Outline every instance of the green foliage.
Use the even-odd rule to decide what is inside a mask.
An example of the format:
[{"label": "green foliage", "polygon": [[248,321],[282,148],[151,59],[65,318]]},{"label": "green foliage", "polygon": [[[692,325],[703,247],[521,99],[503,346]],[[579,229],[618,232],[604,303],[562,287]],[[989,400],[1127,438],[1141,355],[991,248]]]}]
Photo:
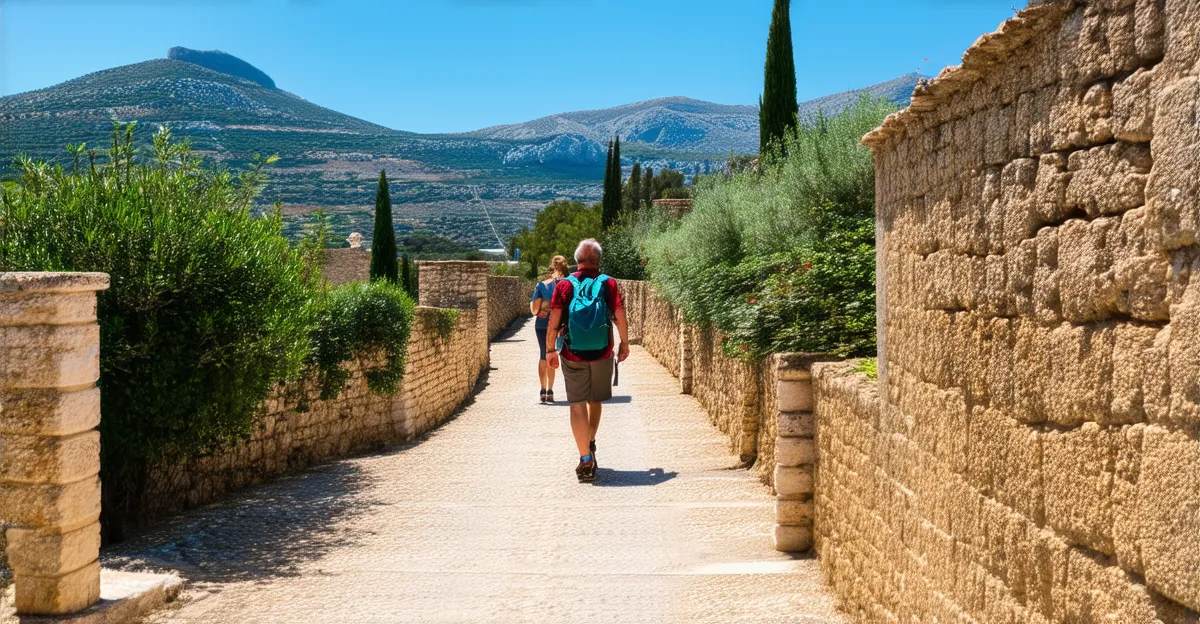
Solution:
[{"label": "green foliage", "polygon": [[392,282],[396,282],[398,278],[397,251],[389,187],[385,172],[381,170],[376,194],[375,221],[372,239],[370,273],[371,281],[383,279]]},{"label": "green foliage", "polygon": [[241,175],[201,171],[186,144],[172,144],[165,129],[154,137],[154,164],[134,165],[132,125],[114,136],[107,164],[78,164],[71,173],[59,167],[24,160],[19,188],[4,193],[0,206],[0,270],[65,271],[101,271],[111,274],[111,289],[99,293],[98,310],[101,333],[102,434],[105,466],[110,469],[151,459],[194,455],[247,435],[253,413],[276,382],[299,373],[307,350],[308,296],[321,274],[311,261],[312,250],[293,249],[281,234],[279,211],[258,218],[251,209],[268,159]]},{"label": "green foliage", "polygon": [[110,274],[111,288],[99,293],[102,468],[106,533],[120,537],[127,522],[137,521],[148,465],[178,463],[248,438],[255,415],[281,382],[297,380],[311,366],[318,365],[318,374],[334,377],[330,344],[342,355],[385,351],[389,365],[368,374],[371,388],[386,392],[404,371],[394,364],[406,346],[411,312],[380,294],[388,285],[371,285],[361,297],[336,292],[325,297],[321,266],[329,232],[326,218],[319,213],[306,238],[294,247],[282,234],[279,208],[263,214],[253,205],[266,177],[262,169],[275,158],[256,159],[249,169],[238,174],[203,169],[187,143],[173,143],[166,129],[154,136],[145,164],[135,164],[134,128],[113,129],[113,146],[106,158],[71,145],[72,162],[68,168],[25,159],[18,164],[20,179],[0,190],[0,271],[98,271]]},{"label": "green foliage", "polygon": [[728,176],[705,176],[696,191],[693,211],[677,223],[659,220],[638,234],[651,278],[666,297],[680,305],[688,319],[720,329],[727,336],[726,351],[751,357],[786,351],[830,352],[849,356],[869,354],[875,350],[873,169],[869,151],[858,143],[860,137],[879,123],[893,108],[889,104],[866,101],[837,117],[790,134],[761,171],[745,171]]},{"label": "green foliage", "polygon": [[760,151],[766,154],[773,146],[779,146],[789,132],[794,131],[798,125],[798,106],[795,68],[790,20],[790,0],[775,0],[767,45],[767,52],[764,70],[764,90],[760,100]]},{"label": "green foliage", "polygon": [[642,205],[647,208],[651,207],[654,196],[654,186],[653,188],[655,173],[653,168],[647,167],[644,172],[643,178],[642,199]]},{"label": "green foliage", "polygon": [[538,213],[533,230],[525,228],[509,241],[509,253],[522,249],[521,261],[529,265],[531,278],[537,279],[554,255],[563,255],[570,260],[578,243],[585,238],[598,238],[602,232],[601,206],[597,204],[589,207],[579,201],[555,201]]},{"label": "green foliage", "polygon": [[440,308],[436,310],[434,330],[442,340],[448,340],[457,326],[459,315],[458,310],[450,308]]},{"label": "green foliage", "polygon": [[627,186],[623,192],[623,197],[626,205],[625,208],[628,213],[636,213],[640,211],[643,205],[642,198],[642,180],[641,167],[640,163],[635,163],[632,168],[630,177]]},{"label": "green foliage", "polygon": [[663,190],[660,199],[686,199],[691,198],[692,194],[688,187],[672,187]]},{"label": "green foliage", "polygon": [[873,357],[863,359],[857,363],[853,369],[853,372],[865,375],[869,379],[876,381],[878,380],[878,375],[877,358]]},{"label": "green foliage", "polygon": [[622,207],[622,174],[620,150],[620,141],[617,137],[610,145],[609,149],[604,182],[604,192],[602,202],[602,225],[606,228],[614,225],[619,217]]},{"label": "green foliage", "polygon": [[401,286],[385,279],[365,283],[354,283],[333,289],[318,300],[315,325],[312,335],[312,350],[308,361],[316,370],[322,400],[334,399],[340,394],[351,374],[344,363],[356,358],[363,369],[369,389],[380,394],[394,394],[405,372],[408,344],[416,304]]},{"label": "green foliage", "polygon": [[683,173],[679,171],[671,169],[664,169],[653,177],[652,190],[652,199],[669,199],[667,193],[676,194],[678,193],[672,189],[683,189],[686,194],[685,177]]},{"label": "green foliage", "polygon": [[419,295],[419,287],[418,283],[419,269],[406,253],[402,255],[401,268],[400,284],[403,289],[414,301],[418,299]]}]

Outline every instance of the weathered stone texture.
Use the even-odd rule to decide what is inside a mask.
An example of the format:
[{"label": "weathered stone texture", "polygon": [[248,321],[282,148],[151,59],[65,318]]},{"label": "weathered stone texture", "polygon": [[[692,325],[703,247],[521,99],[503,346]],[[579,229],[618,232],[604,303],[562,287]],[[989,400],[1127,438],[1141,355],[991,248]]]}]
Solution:
[{"label": "weathered stone texture", "polygon": [[532,294],[532,288],[525,285],[518,277],[498,276],[488,276],[488,306],[489,339],[493,338],[519,318],[529,317],[529,299]]},{"label": "weathered stone texture", "polygon": [[147,494],[147,521],[215,500],[223,493],[261,483],[330,459],[374,451],[413,439],[437,427],[470,397],[488,364],[489,275],[486,263],[432,263],[421,266],[421,282],[433,285],[454,283],[452,296],[441,299],[458,304],[454,325],[445,324],[447,309],[417,307],[409,345],[408,363],[401,388],[393,397],[377,394],[368,389],[365,372],[376,363],[371,357],[346,363],[352,375],[338,397],[321,401],[320,390],[312,379],[278,389],[254,424],[250,439],[219,453],[181,464],[158,466],[152,473]]},{"label": "weathered stone texture", "polygon": [[341,285],[359,281],[368,281],[370,277],[370,265],[371,253],[369,249],[360,248],[339,248],[326,250],[324,273],[326,280],[334,285]]},{"label": "weathered stone texture", "polygon": [[63,615],[90,606],[99,598],[99,586],[100,438],[95,428],[99,421],[99,394],[94,385],[99,375],[99,330],[96,320],[96,291],[107,289],[107,274],[42,273],[0,273],[0,548],[0,585],[15,580],[15,607],[20,614]]},{"label": "weathered stone texture", "polygon": [[875,153],[879,237],[883,375],[878,388],[839,365],[816,370],[816,424],[820,462],[816,480],[816,535],[823,568],[847,610],[863,621],[1088,622],[1196,622],[1200,604],[1200,312],[1192,277],[1200,252],[1200,5],[1182,0],[1053,0],[1032,5],[975,44],[959,66],[916,90],[911,108],[896,114],[863,140]]}]

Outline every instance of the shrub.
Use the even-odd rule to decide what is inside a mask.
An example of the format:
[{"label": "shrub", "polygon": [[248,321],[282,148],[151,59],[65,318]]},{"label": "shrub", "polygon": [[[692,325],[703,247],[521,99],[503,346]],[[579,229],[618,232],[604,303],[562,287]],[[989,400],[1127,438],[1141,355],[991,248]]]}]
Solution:
[{"label": "shrub", "polygon": [[132,126],[115,130],[107,161],[79,146],[68,146],[74,161],[70,168],[25,160],[16,163],[21,179],[0,189],[0,270],[55,271],[98,271],[110,274],[111,288],[98,294],[98,316],[101,333],[102,469],[106,536],[121,539],[127,524],[138,522],[149,466],[178,463],[248,438],[254,418],[280,382],[294,380],[319,360],[325,377],[337,376],[329,362],[328,336],[337,336],[339,353],[385,352],[387,365],[368,374],[373,388],[387,392],[403,373],[403,354],[411,312],[392,295],[376,290],[357,295],[336,292],[323,296],[321,265],[326,221],[319,215],[312,236],[293,247],[283,235],[279,208],[261,215],[253,205],[265,178],[262,169],[273,159],[257,159],[249,170],[238,174],[202,170],[187,144],[175,144],[165,129],[156,134],[150,161],[135,164]]},{"label": "shrub", "polygon": [[393,394],[403,377],[407,360],[408,343],[414,314],[415,304],[400,285],[384,280],[367,283],[354,283],[333,289],[320,300],[312,337],[312,350],[309,361],[315,367],[322,399],[332,399],[339,395],[351,375],[344,363],[356,358],[363,368],[368,386],[374,393]]},{"label": "shrub", "polygon": [[524,228],[509,241],[509,252],[515,254],[516,249],[521,249],[521,261],[528,264],[530,278],[537,279],[543,272],[554,255],[563,255],[571,262],[576,245],[583,239],[599,237],[602,231],[601,206],[597,204],[589,207],[580,202],[561,200],[552,203],[538,213],[533,230]]},{"label": "shrub", "polygon": [[858,143],[860,137],[873,128],[892,110],[891,105],[864,100],[838,117],[823,119],[790,135],[776,153],[759,169],[703,178],[694,192],[694,210],[679,221],[647,230],[641,238],[649,275],[666,297],[680,306],[689,320],[721,330],[727,337],[725,348],[729,353],[753,357],[784,351],[830,352],[845,355],[866,355],[875,350],[873,165],[869,151]]}]

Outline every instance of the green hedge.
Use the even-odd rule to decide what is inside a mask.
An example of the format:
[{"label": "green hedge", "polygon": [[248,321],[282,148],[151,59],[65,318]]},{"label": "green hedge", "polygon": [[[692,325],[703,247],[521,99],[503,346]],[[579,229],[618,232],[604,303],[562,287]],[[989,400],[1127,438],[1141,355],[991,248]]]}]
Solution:
[{"label": "green hedge", "polygon": [[167,131],[158,132],[149,155],[135,155],[132,126],[114,130],[112,149],[102,156],[71,145],[72,162],[66,167],[26,160],[16,163],[19,181],[0,190],[0,270],[105,272],[111,276],[111,287],[97,296],[101,334],[102,458],[106,523],[121,526],[136,518],[147,467],[157,462],[176,462],[211,452],[248,437],[254,417],[280,383],[316,373],[330,395],[339,388],[340,361],[361,353],[385,353],[385,367],[367,373],[373,390],[392,391],[401,377],[413,303],[396,288],[372,285],[325,293],[321,272],[323,226],[319,223],[314,238],[293,247],[283,235],[279,209],[262,214],[254,205],[269,158],[238,174],[202,169],[186,144],[173,143]]},{"label": "green hedge", "polygon": [[722,176],[705,176],[694,192],[694,210],[677,222],[652,214],[637,223],[634,243],[647,260],[646,271],[661,292],[682,309],[688,319],[726,334],[725,352],[750,358],[786,351],[828,352],[851,356],[872,354],[875,349],[874,252],[874,185],[871,153],[858,140],[894,109],[890,104],[864,101],[835,118],[821,119],[787,138],[782,151],[763,155],[761,167]]}]

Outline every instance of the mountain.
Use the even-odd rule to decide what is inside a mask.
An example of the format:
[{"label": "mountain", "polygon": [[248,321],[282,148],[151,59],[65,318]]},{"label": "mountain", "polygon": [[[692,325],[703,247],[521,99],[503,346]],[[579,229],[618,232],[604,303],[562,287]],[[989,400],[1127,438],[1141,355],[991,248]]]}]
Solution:
[{"label": "mountain", "polygon": [[[158,125],[166,126],[212,165],[238,170],[258,155],[278,155],[262,200],[282,203],[289,235],[297,236],[307,228],[315,211],[327,213],[335,241],[356,231],[370,238],[376,181],[381,169],[388,173],[400,236],[423,230],[484,248],[498,245],[492,226],[503,239],[530,223],[543,205],[558,198],[599,201],[607,138],[621,135],[626,167],[637,160],[656,169],[671,167],[690,172],[721,163],[731,149],[748,154],[757,151],[757,107],[715,104],[681,97],[660,99],[600,110],[574,112],[462,134],[418,134],[394,130],[325,108],[279,88],[268,75],[247,62],[223,52],[172,48],[167,57],[100,71],[44,89],[0,98],[0,181],[15,174],[2,166],[21,154],[64,162],[66,144],[83,142],[102,153],[110,142],[113,123],[139,122],[138,139],[144,145]],[[862,91],[905,104],[917,75],[909,75]],[[832,114],[853,102],[860,90],[805,102],[800,113],[807,118],[819,107]]]},{"label": "mountain", "polygon": [[[740,153],[753,153],[759,148],[757,106],[715,104],[683,97],[669,97],[605,109],[557,114],[518,124],[496,126],[462,134],[464,137],[544,143],[565,136],[587,139],[601,146],[612,136],[619,136],[625,143],[639,143],[670,150],[708,154],[728,153],[731,149]],[[913,73],[865,88],[827,96],[801,103],[799,113],[802,122],[814,120],[818,112],[835,115],[856,102],[864,94],[876,99],[884,99],[902,106],[906,105],[921,74]]]},{"label": "mountain", "polygon": [[193,63],[215,71],[243,78],[264,87],[272,89],[276,88],[274,81],[266,74],[252,65],[232,55],[219,51],[200,51],[182,47],[173,47],[168,50],[167,59]]}]

